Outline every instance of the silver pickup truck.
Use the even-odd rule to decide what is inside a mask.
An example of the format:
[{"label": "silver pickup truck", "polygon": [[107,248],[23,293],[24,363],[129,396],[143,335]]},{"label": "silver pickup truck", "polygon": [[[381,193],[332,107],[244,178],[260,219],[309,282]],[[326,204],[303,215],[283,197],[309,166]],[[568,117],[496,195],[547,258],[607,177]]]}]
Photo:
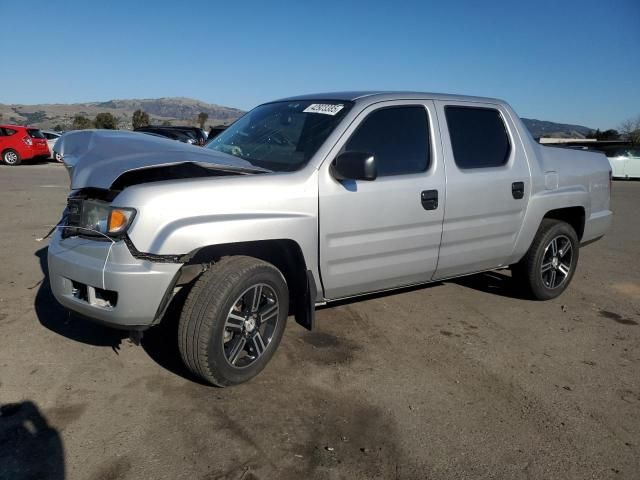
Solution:
[{"label": "silver pickup truck", "polygon": [[179,321],[178,344],[185,365],[202,379],[222,387],[247,381],[262,370],[279,345],[289,314],[306,328],[313,329],[315,307],[336,300],[495,269],[511,268],[514,278],[536,299],[553,299],[567,287],[577,267],[579,247],[602,237],[610,227],[610,167],[605,155],[541,146],[534,141],[514,111],[503,101],[486,98],[406,92],[342,92],[295,97],[267,103],[250,111],[203,148],[130,132],[88,131],[67,133],[56,147],[71,174],[71,189],[66,210],[48,246],[49,278],[54,295],[62,305],[86,317],[112,326],[138,332],[160,323],[171,301],[182,288],[186,296]]}]

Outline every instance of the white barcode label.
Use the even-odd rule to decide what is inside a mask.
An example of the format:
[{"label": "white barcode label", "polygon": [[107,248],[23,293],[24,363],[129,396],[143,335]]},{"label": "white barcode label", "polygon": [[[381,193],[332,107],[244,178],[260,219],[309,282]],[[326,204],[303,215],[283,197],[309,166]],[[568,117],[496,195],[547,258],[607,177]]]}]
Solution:
[{"label": "white barcode label", "polygon": [[344,108],[344,104],[312,104],[303,110],[304,113],[317,113],[329,115],[335,115]]}]

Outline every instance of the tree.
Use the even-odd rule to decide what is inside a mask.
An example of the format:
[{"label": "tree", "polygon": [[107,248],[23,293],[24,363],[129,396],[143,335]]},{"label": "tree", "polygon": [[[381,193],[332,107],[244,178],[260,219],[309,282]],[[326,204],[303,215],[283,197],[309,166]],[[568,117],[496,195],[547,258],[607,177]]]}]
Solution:
[{"label": "tree", "polygon": [[142,110],[138,109],[133,114],[132,121],[133,129],[135,129],[146,126],[150,125],[150,119],[148,113]]},{"label": "tree", "polygon": [[54,131],[59,132],[63,131],[64,129],[62,125],[60,124],[56,124],[54,128]]},{"label": "tree", "polygon": [[89,129],[94,127],[93,123],[90,119],[83,115],[79,114],[74,117],[72,125],[72,129],[76,130]]},{"label": "tree", "polygon": [[95,124],[95,128],[102,129],[110,129],[114,130],[118,129],[118,121],[116,117],[110,113],[99,113],[96,117],[94,122]]},{"label": "tree", "polygon": [[162,126],[172,126],[172,122],[169,120],[165,120],[162,122]]},{"label": "tree", "polygon": [[625,140],[629,140],[633,143],[640,143],[640,114],[638,117],[626,120],[620,125],[619,130]]},{"label": "tree", "polygon": [[206,122],[208,118],[208,114],[204,112],[200,112],[198,115],[198,122],[200,126],[200,128],[204,128],[205,122]]},{"label": "tree", "polygon": [[586,136],[587,139],[606,140],[616,140],[620,138],[620,135],[618,131],[614,129],[610,129],[605,131],[601,131],[598,129],[595,131],[590,131]]}]

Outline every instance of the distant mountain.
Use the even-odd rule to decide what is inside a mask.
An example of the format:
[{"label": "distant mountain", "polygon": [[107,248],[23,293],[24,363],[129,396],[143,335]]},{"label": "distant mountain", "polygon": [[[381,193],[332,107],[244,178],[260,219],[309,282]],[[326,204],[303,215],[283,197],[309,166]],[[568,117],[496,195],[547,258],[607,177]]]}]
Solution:
[{"label": "distant mountain", "polygon": [[182,97],[168,97],[170,98],[146,99],[112,100],[105,102],[77,103],[73,104],[40,104],[36,105],[0,104],[0,122],[7,123],[27,124],[43,128],[53,128],[57,125],[61,125],[65,129],[70,128],[74,115],[81,114],[93,119],[99,113],[107,112],[116,116],[120,122],[120,128],[131,128],[131,119],[134,111],[140,108],[149,114],[152,124],[159,124],[166,121],[174,125],[195,125],[198,114],[203,112],[208,114],[207,126],[231,123],[245,112],[241,110]]},{"label": "distant mountain", "polygon": [[[101,102],[66,104],[42,104],[36,105],[0,104],[0,122],[9,123],[27,124],[43,128],[54,128],[57,124],[66,129],[70,128],[74,115],[82,114],[92,119],[99,113],[110,112],[120,120],[120,128],[131,128],[132,113],[139,108],[149,113],[153,125],[167,121],[175,125],[195,125],[198,114],[203,111],[209,115],[206,126],[231,123],[245,112],[239,109],[203,102],[195,99],[180,97],[169,97],[155,99],[130,99]],[[580,125],[563,124],[540,120],[523,118],[523,121],[534,137],[547,136],[563,138],[582,138],[593,129]]]},{"label": "distant mountain", "polygon": [[563,124],[534,119],[521,118],[523,122],[534,138],[541,137],[570,138],[584,138],[588,133],[595,129],[579,125]]}]

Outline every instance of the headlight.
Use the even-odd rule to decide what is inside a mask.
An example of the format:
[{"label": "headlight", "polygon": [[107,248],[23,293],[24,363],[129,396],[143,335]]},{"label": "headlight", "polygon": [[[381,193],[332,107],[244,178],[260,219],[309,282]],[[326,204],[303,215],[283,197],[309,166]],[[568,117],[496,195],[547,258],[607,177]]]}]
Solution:
[{"label": "headlight", "polygon": [[[106,234],[110,211],[111,209],[109,203],[91,200],[82,201],[80,225],[83,229],[94,230],[101,233]],[[80,233],[91,233],[86,231]]]},{"label": "headlight", "polygon": [[113,207],[107,202],[87,199],[78,201],[74,199],[70,199],[68,207],[69,216],[68,221],[69,226],[81,227],[80,234],[91,234],[91,231],[98,232],[105,235],[117,235],[126,231],[135,216],[135,210],[129,208]]}]

